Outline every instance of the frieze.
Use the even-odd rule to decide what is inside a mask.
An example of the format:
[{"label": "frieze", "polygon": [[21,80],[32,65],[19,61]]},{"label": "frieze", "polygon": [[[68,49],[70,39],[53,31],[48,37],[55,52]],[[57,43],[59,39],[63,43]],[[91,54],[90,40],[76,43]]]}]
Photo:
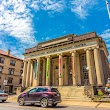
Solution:
[{"label": "frieze", "polygon": [[65,51],[65,50],[76,49],[80,47],[84,47],[85,46],[97,44],[97,42],[95,41],[93,42],[88,42],[75,45],[62,48],[55,49],[43,52],[33,54],[25,56],[25,58],[28,58],[38,56],[42,56],[48,54],[52,54],[53,53]]}]

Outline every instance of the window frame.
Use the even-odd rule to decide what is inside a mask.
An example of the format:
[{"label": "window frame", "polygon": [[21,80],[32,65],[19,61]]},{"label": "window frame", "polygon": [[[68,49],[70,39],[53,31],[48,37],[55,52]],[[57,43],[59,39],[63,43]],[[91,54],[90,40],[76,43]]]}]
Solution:
[{"label": "window frame", "polygon": [[10,61],[10,65],[13,66],[15,66],[16,62],[16,60],[12,60],[12,58]]},{"label": "window frame", "polygon": [[[4,64],[5,58],[4,57],[0,57],[0,63]],[[2,61],[2,59],[3,59],[3,60]]]}]

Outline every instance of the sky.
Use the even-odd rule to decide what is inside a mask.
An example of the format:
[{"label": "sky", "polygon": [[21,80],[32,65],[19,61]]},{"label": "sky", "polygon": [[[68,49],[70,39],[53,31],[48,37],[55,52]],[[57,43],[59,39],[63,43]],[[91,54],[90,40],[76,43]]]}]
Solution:
[{"label": "sky", "polygon": [[[11,50],[11,54],[15,55],[21,58],[23,58],[23,53],[25,53],[25,49],[30,48],[37,45],[40,42],[45,41],[62,36],[70,34],[74,34],[78,35],[83,34],[90,32],[95,32],[98,34],[97,35],[101,36],[106,43],[109,53],[110,53],[110,19],[109,19],[106,5],[105,0],[0,0],[0,49],[7,51],[9,49]],[[109,6],[110,9],[110,0],[108,0]],[[109,56],[109,62],[110,60],[110,55]]]}]

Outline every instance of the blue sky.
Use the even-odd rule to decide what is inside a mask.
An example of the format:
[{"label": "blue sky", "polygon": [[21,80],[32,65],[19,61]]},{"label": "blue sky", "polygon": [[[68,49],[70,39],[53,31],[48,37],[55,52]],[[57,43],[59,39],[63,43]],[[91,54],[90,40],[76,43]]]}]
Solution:
[{"label": "blue sky", "polygon": [[[37,43],[55,38],[65,35],[70,34],[76,34],[78,35],[86,33],[95,31],[99,36],[102,36],[104,41],[106,42],[109,53],[110,53],[110,20],[108,16],[105,0],[0,0],[0,49],[6,50],[9,49],[11,50],[11,53],[21,58],[23,58],[23,52],[24,54],[26,48],[29,48],[34,46],[38,44]],[[108,0],[109,4],[110,4],[110,0]],[[110,60],[110,55],[109,58]]]}]

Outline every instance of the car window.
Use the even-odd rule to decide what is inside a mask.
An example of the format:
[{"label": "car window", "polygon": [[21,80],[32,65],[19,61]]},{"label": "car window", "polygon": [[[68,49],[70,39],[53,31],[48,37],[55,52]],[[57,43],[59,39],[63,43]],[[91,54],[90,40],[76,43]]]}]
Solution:
[{"label": "car window", "polygon": [[51,88],[51,92],[54,92],[59,93],[59,91],[55,88]]},{"label": "car window", "polygon": [[28,92],[30,93],[32,93],[36,92],[36,88],[32,89]]},{"label": "car window", "polygon": [[48,88],[38,88],[36,92],[44,92],[48,91]]},{"label": "car window", "polygon": [[0,93],[4,93],[4,91],[2,90],[0,90]]}]

